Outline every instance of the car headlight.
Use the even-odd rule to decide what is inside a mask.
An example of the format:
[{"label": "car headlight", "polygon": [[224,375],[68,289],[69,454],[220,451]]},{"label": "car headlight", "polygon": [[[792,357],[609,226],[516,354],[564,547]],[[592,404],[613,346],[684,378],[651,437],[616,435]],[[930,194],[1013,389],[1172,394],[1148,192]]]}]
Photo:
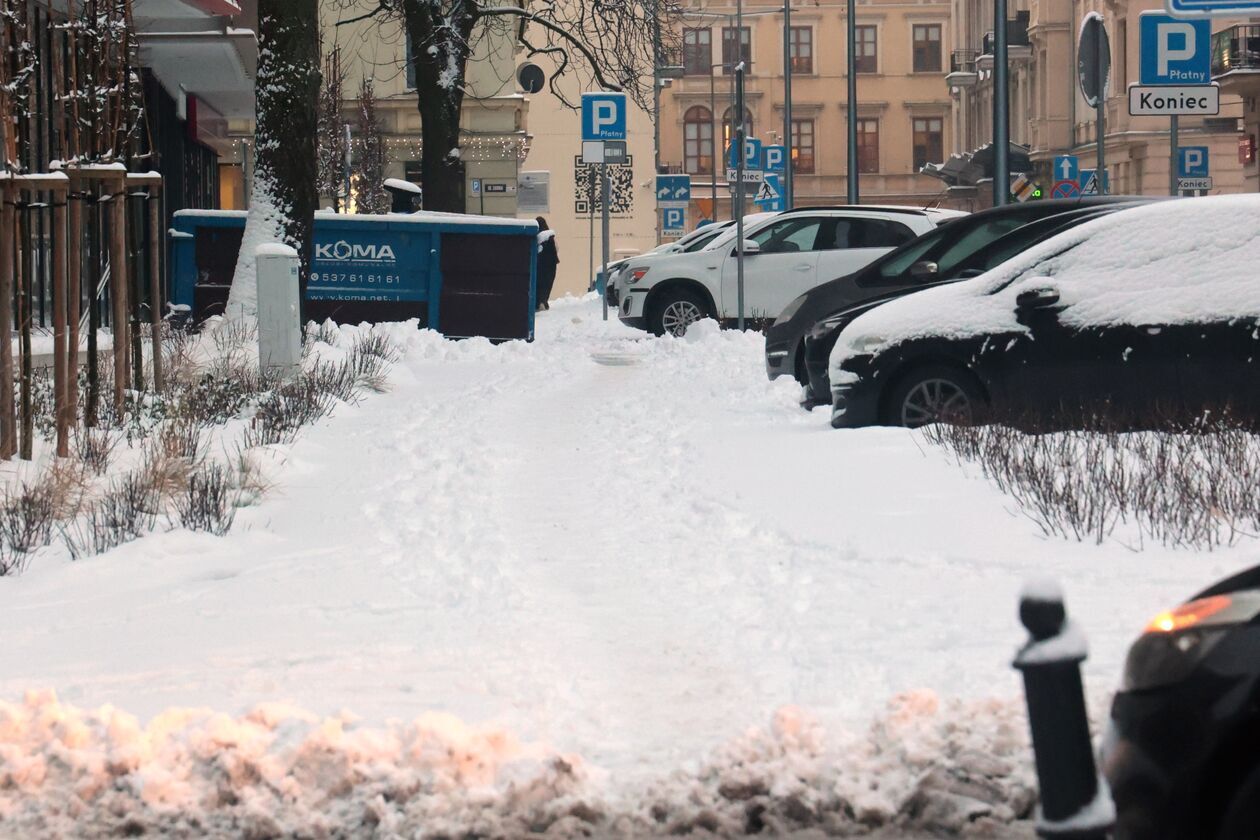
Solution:
[{"label": "car headlight", "polygon": [[780,314],[774,323],[776,325],[787,322],[792,319],[802,307],[806,299],[807,295],[800,295],[789,303]]},{"label": "car headlight", "polygon": [[1233,599],[1227,595],[1217,595],[1190,602],[1156,617],[1130,649],[1124,669],[1123,689],[1127,691],[1151,689],[1174,684],[1185,679],[1221,639],[1237,626],[1239,617],[1233,609]]},{"label": "car headlight", "polygon": [[645,267],[640,267],[629,270],[626,282],[631,285],[639,281],[649,272],[649,268]]}]

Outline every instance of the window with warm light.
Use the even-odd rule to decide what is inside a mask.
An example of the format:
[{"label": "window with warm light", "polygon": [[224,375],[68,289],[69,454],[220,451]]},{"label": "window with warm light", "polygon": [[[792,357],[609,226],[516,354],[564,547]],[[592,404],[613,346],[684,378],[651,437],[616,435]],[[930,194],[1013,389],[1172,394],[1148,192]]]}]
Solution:
[{"label": "window with warm light", "polygon": [[815,172],[814,131],[814,120],[797,120],[793,119],[791,125],[792,164],[794,173],[811,174]]}]

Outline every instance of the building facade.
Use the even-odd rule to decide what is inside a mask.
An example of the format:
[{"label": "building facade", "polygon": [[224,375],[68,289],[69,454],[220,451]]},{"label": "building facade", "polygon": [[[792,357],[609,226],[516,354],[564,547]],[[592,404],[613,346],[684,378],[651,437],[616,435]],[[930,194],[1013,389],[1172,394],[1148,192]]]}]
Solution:
[{"label": "building facade", "polygon": [[[1055,155],[1076,154],[1083,169],[1097,166],[1097,118],[1078,88],[1076,45],[1082,21],[1089,13],[1101,14],[1110,42],[1112,69],[1104,116],[1104,155],[1112,194],[1169,195],[1173,185],[1169,118],[1129,116],[1127,86],[1139,82],[1139,13],[1164,10],[1163,0],[1008,0],[1008,26],[1011,142],[1027,147],[1035,178],[1048,196],[1055,179],[1051,169]],[[992,139],[993,89],[992,63],[993,0],[953,0],[954,50],[945,84],[953,103],[956,147],[965,152],[976,150]],[[1211,117],[1180,117],[1179,145],[1209,147],[1214,194],[1244,190],[1244,167],[1239,161],[1243,99],[1231,86],[1223,84],[1220,115]],[[975,192],[979,205],[991,202],[991,185],[982,185]],[[1232,28],[1230,21],[1214,21],[1214,31]]]},{"label": "building facade", "polygon": [[1214,80],[1220,85],[1222,93],[1239,99],[1242,107],[1242,132],[1238,139],[1237,156],[1242,175],[1242,189],[1248,192],[1260,192],[1260,164],[1258,164],[1257,143],[1260,136],[1260,21],[1249,23],[1232,23],[1221,28],[1213,34],[1212,71]]},{"label": "building facade", "polygon": [[[922,164],[943,161],[955,148],[954,114],[945,80],[954,35],[949,1],[863,0],[856,9],[859,194],[864,203],[926,204],[942,198],[942,182],[918,172]],[[712,217],[715,192],[718,218],[730,218],[730,200],[724,178],[723,152],[735,127],[732,68],[742,59],[746,65],[746,118],[750,134],[768,144],[788,144],[784,126],[784,18],[781,1],[746,0],[742,33],[737,30],[734,4],[696,1],[685,11],[681,25],[681,74],[663,91],[660,112],[662,169],[693,175],[693,219]],[[847,195],[847,6],[840,0],[793,0],[787,51],[792,73],[791,154],[796,205],[843,203]]]}]

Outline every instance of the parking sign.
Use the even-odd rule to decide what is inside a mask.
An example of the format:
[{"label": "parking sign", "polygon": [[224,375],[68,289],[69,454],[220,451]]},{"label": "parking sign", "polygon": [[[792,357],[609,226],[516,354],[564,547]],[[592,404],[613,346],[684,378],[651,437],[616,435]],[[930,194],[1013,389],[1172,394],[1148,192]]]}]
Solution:
[{"label": "parking sign", "polygon": [[664,237],[673,238],[682,237],[685,227],[685,210],[681,208],[667,208],[662,210],[662,233]]},{"label": "parking sign", "polygon": [[1209,165],[1209,147],[1203,146],[1187,146],[1178,148],[1178,178],[1206,178],[1210,176]]},{"label": "parking sign", "polygon": [[787,148],[783,145],[769,145],[764,147],[762,155],[762,167],[765,172],[772,173],[782,172],[786,170]]},{"label": "parking sign", "polygon": [[1145,85],[1207,85],[1211,80],[1211,24],[1207,19],[1189,20],[1181,19],[1157,12],[1143,12],[1140,16],[1140,84]]},{"label": "parking sign", "polygon": [[616,140],[625,140],[627,121],[626,98],[625,93],[607,92],[589,92],[582,94],[581,120],[583,141]]}]

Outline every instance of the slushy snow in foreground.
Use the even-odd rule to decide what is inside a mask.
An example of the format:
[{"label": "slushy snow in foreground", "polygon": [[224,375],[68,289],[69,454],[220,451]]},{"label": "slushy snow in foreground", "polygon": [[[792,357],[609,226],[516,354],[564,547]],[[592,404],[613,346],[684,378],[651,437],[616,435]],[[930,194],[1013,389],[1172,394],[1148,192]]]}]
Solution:
[{"label": "slushy snow in foreground", "polygon": [[654,339],[600,319],[598,300],[559,302],[540,316],[536,343],[451,342],[400,324],[389,331],[405,348],[388,392],[342,408],[281,452],[275,487],[260,505],[242,510],[227,538],[170,531],[75,564],[51,550],[0,590],[0,837],[91,836],[115,832],[248,836],[654,835],[684,830],[726,836],[761,830],[913,836],[967,830],[1031,837],[1032,772],[1018,681],[1009,661],[1026,638],[1014,615],[1021,581],[1046,575],[1062,581],[1071,617],[1091,638],[1086,677],[1098,719],[1130,641],[1149,617],[1256,557],[1254,542],[1208,554],[1126,546],[1123,534],[1101,547],[1048,540],[981,477],[904,430],[831,431],[825,409],[803,413],[795,384],[764,379],[761,338],[700,325],[685,339]]}]

